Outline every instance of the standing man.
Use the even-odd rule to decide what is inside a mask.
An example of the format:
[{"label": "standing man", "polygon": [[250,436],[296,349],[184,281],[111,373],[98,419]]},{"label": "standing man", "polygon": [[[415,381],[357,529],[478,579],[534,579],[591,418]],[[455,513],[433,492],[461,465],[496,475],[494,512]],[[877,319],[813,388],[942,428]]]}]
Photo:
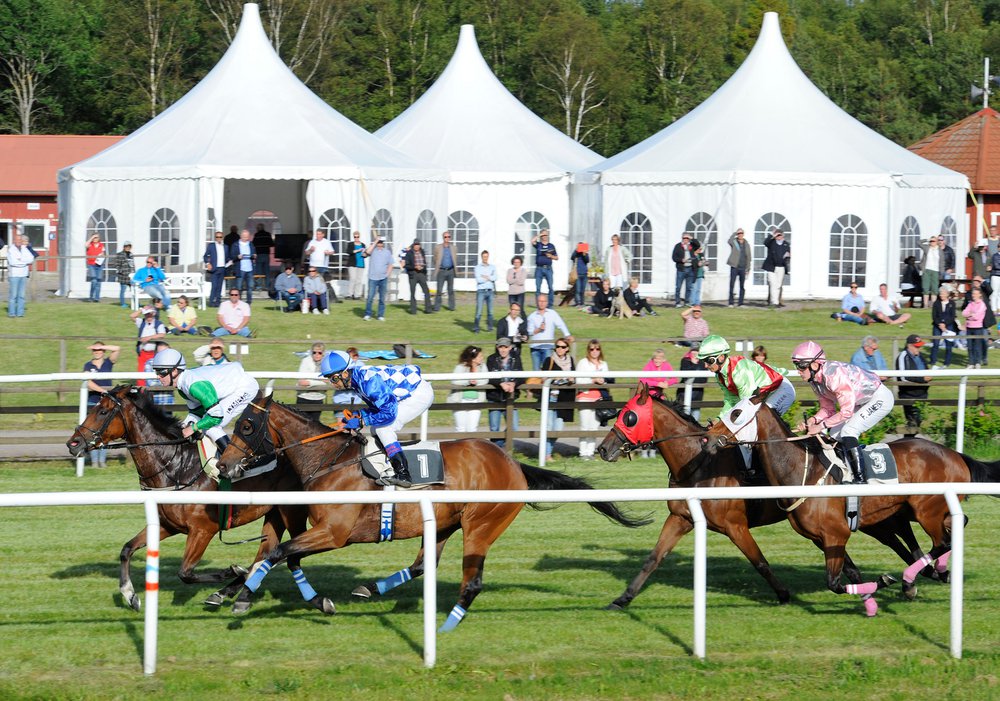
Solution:
[{"label": "standing man", "polygon": [[476,306],[473,333],[479,333],[483,306],[486,305],[487,315],[487,331],[493,331],[493,298],[495,293],[496,269],[494,265],[489,262],[489,252],[484,250],[481,254],[481,262],[475,266],[474,275],[477,287],[476,292]]},{"label": "standing man", "polygon": [[240,300],[240,291],[232,288],[229,292],[229,300],[220,304],[217,317],[220,326],[213,331],[212,335],[218,337],[229,335],[237,335],[245,337],[252,337],[252,332],[248,325],[251,314],[250,305]]},{"label": "standing man", "polygon": [[263,223],[258,223],[253,239],[253,243],[256,255],[255,262],[255,275],[260,277],[255,277],[255,290],[269,290],[270,262],[271,258],[270,253],[275,246],[273,238],[270,232],[266,231]]},{"label": "standing man", "polygon": [[538,308],[527,318],[527,326],[529,338],[533,343],[530,348],[533,370],[539,370],[544,362],[553,352],[555,337],[555,332],[558,328],[570,344],[574,339],[558,313],[549,308],[548,297],[539,295],[538,300]]},{"label": "standing man", "polygon": [[[902,371],[927,371],[928,366],[920,354],[920,348],[925,344],[919,335],[911,334],[906,338],[906,347],[898,356],[896,360],[896,369]],[[928,399],[928,384],[932,378],[928,376],[919,375],[902,377],[898,378],[912,384],[900,384],[898,388],[898,395],[901,400],[919,401]],[[918,432],[922,419],[920,408],[916,403],[904,403],[903,408],[904,414],[907,421],[907,432],[914,434]]]},{"label": "standing man", "polygon": [[325,276],[329,269],[329,257],[336,254],[333,244],[327,239],[325,230],[321,229],[316,229],[314,239],[306,243],[305,252],[309,267],[315,267],[321,276]]},{"label": "standing man", "polygon": [[[500,337],[496,342],[496,352],[488,357],[486,363],[487,372],[518,372],[523,370],[520,356],[513,351],[513,340],[508,337]],[[489,383],[493,388],[486,391],[486,401],[501,404],[514,401],[517,397],[518,392],[517,388],[525,382],[524,378],[501,377],[490,379]],[[489,425],[491,433],[499,432],[501,419],[506,415],[506,409],[495,409],[491,408],[488,413]],[[511,411],[511,429],[516,432],[519,428],[518,413],[516,408]],[[501,448],[505,447],[505,439],[494,439],[495,443]]]},{"label": "standing man", "polygon": [[451,243],[451,235],[449,231],[444,231],[442,235],[442,243],[434,250],[434,267],[436,271],[436,288],[434,306],[435,313],[440,310],[443,290],[447,285],[448,293],[448,307],[449,311],[455,311],[455,300],[454,285],[456,258],[454,249]]},{"label": "standing man", "polygon": [[767,254],[762,265],[763,270],[767,272],[767,278],[769,290],[769,302],[772,307],[783,307],[782,298],[782,287],[785,274],[789,271],[790,261],[790,246],[785,240],[783,233],[780,229],[775,229],[765,237],[764,245],[767,250]]},{"label": "standing man", "polygon": [[729,239],[731,250],[727,263],[730,268],[728,307],[734,307],[734,288],[737,281],[739,282],[739,289],[738,306],[744,306],[745,288],[745,278],[751,262],[751,248],[749,243],[745,240],[743,228],[739,228]]},{"label": "standing man", "polygon": [[166,279],[165,275],[162,270],[158,267],[157,260],[152,256],[148,256],[144,267],[137,270],[133,279],[142,290],[153,299],[158,299],[162,301],[165,307],[169,307],[170,303],[170,298],[164,284]]},{"label": "standing man", "polygon": [[[926,243],[920,244],[923,251],[921,263],[922,275],[922,289],[925,299],[925,306],[931,306],[938,295],[943,269],[943,250],[939,246],[939,238],[935,236],[931,236]],[[941,237],[940,244],[943,248],[944,241]]]},{"label": "standing man", "polygon": [[207,244],[203,257],[203,262],[211,283],[209,306],[218,307],[221,302],[221,294],[227,267],[232,265],[232,260],[224,243],[224,236],[222,231],[215,231],[214,236],[214,241]]},{"label": "standing man", "polygon": [[410,314],[415,315],[417,311],[416,291],[418,287],[423,290],[425,314],[433,313],[432,305],[427,280],[427,260],[419,240],[415,239],[404,257],[403,265],[409,277],[410,303]]},{"label": "standing man", "polygon": [[548,286],[548,306],[554,305],[553,273],[552,262],[559,259],[554,245],[549,241],[549,229],[543,229],[535,236],[531,238],[531,245],[535,248],[536,256],[535,280],[536,284],[536,297],[540,297],[542,292],[542,280],[546,281]]},{"label": "standing man", "polygon": [[574,306],[581,307],[585,306],[585,295],[588,283],[588,276],[590,259],[589,252],[589,244],[582,242],[578,242],[576,249],[571,255],[571,263],[575,268],[576,276],[576,280],[574,284]]},{"label": "standing man", "polygon": [[15,225],[11,243],[7,249],[7,258],[9,277],[8,318],[20,318],[25,316],[25,292],[31,266],[36,256],[26,237],[18,232]]},{"label": "standing man", "polygon": [[979,239],[974,247],[967,253],[967,258],[972,261],[972,277],[980,276],[984,279],[989,279],[990,275],[991,262],[987,250],[987,239]]},{"label": "standing man", "polygon": [[239,231],[237,225],[234,224],[230,226],[229,232],[224,239],[224,243],[227,249],[231,249],[233,245],[239,241]]},{"label": "standing man", "polygon": [[951,280],[955,278],[955,272],[956,258],[954,249],[947,244],[945,237],[942,234],[939,238],[939,245],[941,249],[941,280]]},{"label": "standing man", "polygon": [[384,321],[385,305],[385,296],[387,291],[388,279],[394,264],[393,256],[383,238],[379,237],[368,246],[365,253],[370,259],[368,292],[364,320],[370,320],[372,316],[372,303],[377,292],[379,300],[377,317],[379,321]]},{"label": "standing man", "polygon": [[248,305],[252,304],[252,297],[256,252],[252,243],[250,232],[246,229],[242,229],[239,240],[231,248],[230,257],[235,263],[236,288],[244,290],[246,294],[246,301]]},{"label": "standing man", "polygon": [[359,231],[353,231],[347,263],[349,276],[349,287],[348,294],[352,300],[361,299],[364,297],[365,287],[365,252],[366,246],[361,240]]},{"label": "standing man", "polygon": [[125,308],[127,305],[125,298],[126,289],[131,287],[132,283],[132,276],[134,272],[134,263],[131,249],[132,245],[130,241],[125,241],[122,245],[121,250],[117,253],[113,264],[115,268],[118,282],[120,286],[119,293],[119,301],[120,307]]},{"label": "standing man", "polygon": [[[692,288],[694,284],[695,276],[694,262],[691,243],[693,237],[689,232],[684,232],[680,243],[676,244],[671,255],[676,267],[675,289],[675,307],[681,307],[686,303],[690,304]],[[684,288],[684,297],[681,293],[682,284]]]}]

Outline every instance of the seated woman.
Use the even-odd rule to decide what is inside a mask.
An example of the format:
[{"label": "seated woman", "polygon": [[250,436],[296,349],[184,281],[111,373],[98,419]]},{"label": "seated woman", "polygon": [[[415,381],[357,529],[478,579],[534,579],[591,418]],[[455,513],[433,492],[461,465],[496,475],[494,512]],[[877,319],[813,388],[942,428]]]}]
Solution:
[{"label": "seated woman", "polygon": [[[648,386],[650,395],[658,399],[663,397],[664,391],[670,386],[678,383],[680,379],[657,376],[652,377],[643,377],[639,378],[639,382]],[[643,368],[643,371],[659,372],[664,371],[671,371],[675,368],[667,361],[664,349],[660,348],[655,350],[651,358]]]},{"label": "seated woman", "polygon": [[[318,274],[318,270],[310,266],[308,275],[305,280],[303,285],[303,289],[308,301],[308,308],[311,309],[313,314],[324,314],[329,315],[327,299],[327,289],[326,281]],[[303,304],[303,313],[307,313],[307,307]]]},{"label": "seated woman", "polygon": [[611,312],[613,299],[613,294],[610,287],[610,282],[608,278],[604,278],[601,284],[601,288],[594,293],[591,306],[584,309],[589,313],[609,316]]},{"label": "seated woman", "polygon": [[656,315],[648,300],[640,295],[639,289],[639,280],[636,278],[631,278],[629,287],[624,290],[623,294],[625,302],[633,313],[641,315],[643,314]]}]

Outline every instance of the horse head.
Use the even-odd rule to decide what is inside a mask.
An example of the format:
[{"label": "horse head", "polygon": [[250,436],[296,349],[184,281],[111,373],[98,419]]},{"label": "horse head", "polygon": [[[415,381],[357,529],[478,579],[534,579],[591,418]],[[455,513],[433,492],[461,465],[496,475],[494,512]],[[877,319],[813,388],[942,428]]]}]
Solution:
[{"label": "horse head", "polygon": [[128,396],[140,392],[140,388],[130,385],[120,385],[102,394],[98,402],[90,408],[83,422],[77,426],[66,444],[71,456],[78,457],[89,450],[105,447],[111,442],[125,439],[127,434],[124,401]]},{"label": "horse head", "polygon": [[720,416],[719,420],[713,423],[707,431],[703,444],[703,449],[710,454],[715,454],[718,450],[734,446],[742,442],[754,441],[758,439],[760,409],[765,406],[763,396],[753,396],[741,401]]},{"label": "horse head", "polygon": [[640,383],[634,394],[619,413],[613,426],[596,451],[604,461],[613,462],[623,455],[627,456],[639,446],[652,440],[654,432],[653,411],[654,400],[649,396],[648,385]]},{"label": "horse head", "polygon": [[276,453],[275,442],[276,436],[273,432],[270,420],[271,410],[274,406],[272,397],[269,395],[261,401],[251,401],[236,422],[230,443],[219,458],[218,465],[221,476],[229,479],[237,478],[248,469],[263,460],[273,457]]}]

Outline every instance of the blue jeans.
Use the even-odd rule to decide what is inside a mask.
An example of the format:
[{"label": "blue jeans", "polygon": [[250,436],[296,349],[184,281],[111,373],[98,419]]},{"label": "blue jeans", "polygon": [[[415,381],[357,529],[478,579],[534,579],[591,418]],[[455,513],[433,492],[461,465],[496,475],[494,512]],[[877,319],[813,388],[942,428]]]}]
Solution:
[{"label": "blue jeans", "polygon": [[219,337],[231,335],[238,335],[244,337],[250,337],[250,331],[249,327],[244,327],[235,334],[231,334],[228,330],[222,327],[219,327],[212,332],[213,337]]},{"label": "blue jeans", "polygon": [[[953,352],[954,340],[935,339],[933,342],[930,357],[930,362],[932,365],[936,364],[940,345],[943,343],[945,347],[945,351],[944,366],[947,367],[951,365]],[[941,331],[937,328],[932,330],[933,335],[940,335]]]},{"label": "blue jeans", "polygon": [[87,265],[88,277],[90,281],[90,288],[89,299],[97,302],[100,298],[101,286],[103,279],[103,265]]},{"label": "blue jeans", "polygon": [[701,290],[704,278],[696,277],[695,276],[689,302],[693,305],[700,305],[701,299]]},{"label": "blue jeans", "polygon": [[525,295],[522,291],[522,293],[508,294],[508,305],[516,303],[520,306],[523,311],[524,307],[524,299]]},{"label": "blue jeans", "polygon": [[210,297],[208,305],[214,307],[218,307],[221,303],[221,294],[224,283],[225,272],[225,268],[216,268],[211,271],[210,276],[211,286]]},{"label": "blue jeans", "polygon": [[[488,413],[490,432],[499,432],[501,425],[501,419],[505,416],[506,410],[490,409]],[[512,413],[511,427],[515,431],[519,430],[519,423],[518,412],[515,408]],[[495,439],[492,441],[502,448],[505,446],[505,439]]]},{"label": "blue jeans", "polygon": [[149,283],[142,286],[142,290],[153,299],[158,299],[162,300],[165,307],[169,307],[171,303],[169,294],[163,286],[158,283]]},{"label": "blue jeans", "polygon": [[542,280],[546,281],[548,285],[548,299],[550,308],[554,303],[553,278],[553,271],[551,265],[544,266],[538,265],[535,269],[536,297],[541,295],[542,289]]},{"label": "blue jeans", "polygon": [[986,343],[987,329],[983,328],[967,328],[966,332],[968,347],[968,364],[982,364],[986,363]]},{"label": "blue jeans", "polygon": [[585,295],[587,284],[587,278],[586,274],[580,276],[578,273],[578,277],[574,285],[574,301],[577,306],[583,306],[585,302]]},{"label": "blue jeans", "polygon": [[246,271],[241,271],[236,272],[236,288],[246,292],[246,304],[252,304],[252,297],[254,274],[252,270]]},{"label": "blue jeans", "polygon": [[384,317],[385,307],[385,297],[387,289],[388,278],[384,278],[380,280],[375,280],[369,279],[369,286],[365,312],[365,316],[372,317],[372,305],[376,292],[378,293],[378,317]]},{"label": "blue jeans", "polygon": [[292,293],[286,292],[278,292],[279,300],[284,300],[286,303],[286,311],[294,311],[300,308],[303,295],[304,294],[300,291]]},{"label": "blue jeans", "polygon": [[480,329],[480,322],[484,305],[486,306],[487,316],[487,331],[492,330],[494,324],[493,315],[493,307],[494,289],[477,289],[476,298],[476,307],[473,332],[478,332]]},{"label": "blue jeans", "polygon": [[25,290],[28,277],[9,277],[8,317],[23,317],[25,312]]},{"label": "blue jeans", "polygon": [[124,283],[120,283],[119,301],[121,308],[126,306],[125,300],[126,290],[129,289],[130,285]]},{"label": "blue jeans", "polygon": [[[692,268],[688,267],[681,267],[676,270],[675,289],[675,306],[680,306],[685,303],[690,303],[691,292],[694,279],[694,272]],[[684,286],[686,297],[682,297],[681,293],[682,285]]]},{"label": "blue jeans", "polygon": [[841,312],[837,314],[841,320],[855,323],[861,325],[865,325],[867,324],[866,320],[862,317],[851,313]]},{"label": "blue jeans", "polygon": [[[559,431],[563,429],[564,425],[563,419],[559,418],[555,410],[549,410],[548,415],[548,431]],[[551,457],[555,439],[549,437],[546,442],[546,453],[547,457]]]},{"label": "blue jeans", "polygon": [[531,354],[533,370],[539,370],[544,362],[551,354],[553,350],[553,346],[543,347],[539,348],[537,345],[531,347]]},{"label": "blue jeans", "polygon": [[730,272],[729,293],[728,304],[732,305],[736,304],[734,295],[736,283],[739,282],[739,290],[738,305],[744,305],[746,271],[737,267],[730,267]]}]

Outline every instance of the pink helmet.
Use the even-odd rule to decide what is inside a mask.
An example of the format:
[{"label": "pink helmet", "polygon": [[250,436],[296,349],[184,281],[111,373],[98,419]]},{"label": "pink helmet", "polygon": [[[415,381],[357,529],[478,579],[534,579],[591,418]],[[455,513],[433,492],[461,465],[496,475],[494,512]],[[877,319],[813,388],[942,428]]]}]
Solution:
[{"label": "pink helmet", "polygon": [[822,347],[814,341],[807,341],[798,345],[792,352],[791,359],[795,362],[815,362],[824,363],[826,359],[825,353]]}]

